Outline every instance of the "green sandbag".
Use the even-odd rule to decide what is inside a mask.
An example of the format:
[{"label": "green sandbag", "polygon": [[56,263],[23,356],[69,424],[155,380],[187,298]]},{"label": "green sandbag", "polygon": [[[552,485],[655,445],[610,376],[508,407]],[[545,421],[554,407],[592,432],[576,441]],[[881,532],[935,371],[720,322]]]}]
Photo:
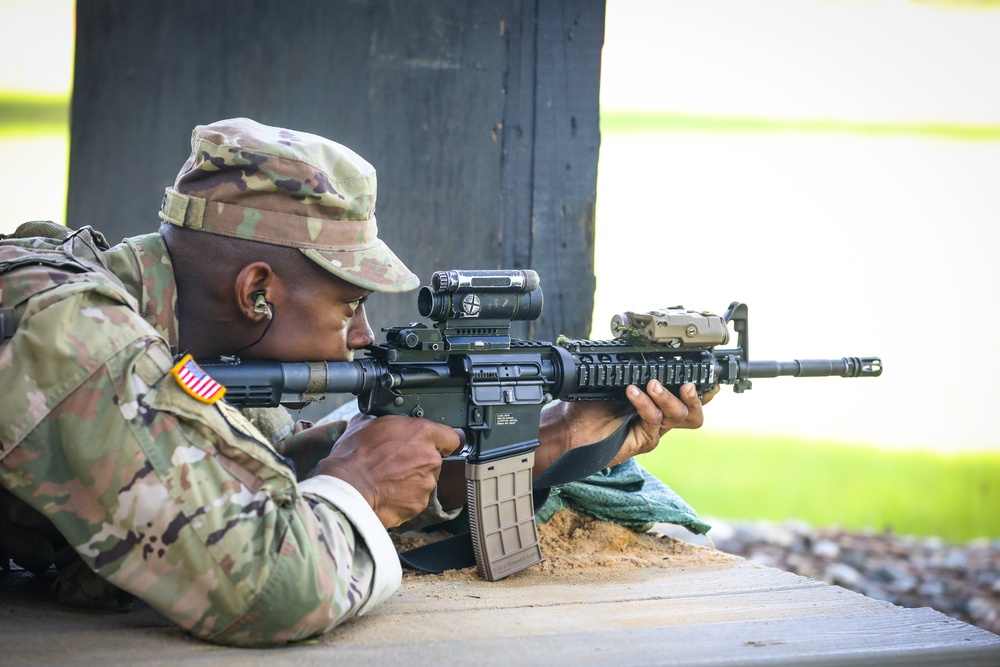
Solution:
[{"label": "green sandbag", "polygon": [[632,458],[619,465],[607,469],[578,481],[552,488],[548,499],[536,513],[536,521],[542,523],[549,520],[558,510],[566,508],[593,516],[604,521],[614,522],[639,531],[646,531],[655,523],[662,522],[680,525],[697,534],[706,534],[711,526],[699,519],[695,511],[679,496],[660,480],[652,475]]}]

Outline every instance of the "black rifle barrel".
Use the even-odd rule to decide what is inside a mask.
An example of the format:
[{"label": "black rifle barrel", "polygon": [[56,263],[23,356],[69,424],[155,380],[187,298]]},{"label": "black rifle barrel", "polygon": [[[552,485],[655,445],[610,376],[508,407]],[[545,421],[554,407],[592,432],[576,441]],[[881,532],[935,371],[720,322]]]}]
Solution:
[{"label": "black rifle barrel", "polygon": [[748,378],[766,378],[782,376],[805,377],[815,377],[836,376],[852,378],[857,377],[878,377],[882,371],[881,359],[873,357],[844,357],[840,359],[818,359],[783,361],[771,361],[749,360]]}]

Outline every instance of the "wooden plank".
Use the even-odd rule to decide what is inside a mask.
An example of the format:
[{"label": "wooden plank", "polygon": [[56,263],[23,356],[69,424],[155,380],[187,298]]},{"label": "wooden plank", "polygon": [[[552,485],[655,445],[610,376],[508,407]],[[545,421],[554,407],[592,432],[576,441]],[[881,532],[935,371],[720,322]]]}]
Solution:
[{"label": "wooden plank", "polygon": [[[504,627],[472,640],[444,641],[429,640],[415,644],[396,644],[384,647],[344,646],[340,658],[352,664],[392,664],[398,659],[410,665],[474,664],[478,667],[503,667],[513,664],[538,667],[564,663],[576,666],[720,665],[903,665],[996,666],[1000,657],[1000,646],[993,640],[955,621],[950,623],[933,610],[921,609],[886,615],[861,615],[847,618],[789,619],[675,627],[619,628],[578,633],[503,637]],[[321,664],[311,655],[303,658],[303,665]],[[557,628],[560,619],[551,619],[552,626]]]},{"label": "wooden plank", "polygon": [[26,664],[86,665],[120,661],[125,654],[134,665],[219,664],[273,665],[277,660],[303,666],[336,664],[478,665],[700,665],[705,664],[1000,665],[1000,637],[926,609],[904,609],[826,584],[743,561],[640,570],[602,578],[532,573],[493,583],[467,578],[407,577],[400,592],[384,605],[313,643],[275,650],[250,652],[211,646],[191,639],[146,606],[129,614],[78,611],[39,601],[18,590],[0,597],[0,642]]}]

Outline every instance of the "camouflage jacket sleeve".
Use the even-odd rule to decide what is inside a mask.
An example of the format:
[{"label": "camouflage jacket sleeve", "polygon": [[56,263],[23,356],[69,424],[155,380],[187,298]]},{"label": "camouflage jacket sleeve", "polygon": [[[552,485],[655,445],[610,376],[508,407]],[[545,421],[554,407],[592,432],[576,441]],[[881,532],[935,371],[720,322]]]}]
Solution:
[{"label": "camouflage jacket sleeve", "polygon": [[19,307],[20,324],[15,336],[0,349],[0,483],[47,516],[97,574],[146,601],[197,636],[214,642],[241,645],[269,645],[298,640],[324,632],[391,595],[401,580],[400,566],[387,534],[359,493],[345,482],[325,476],[297,486],[292,470],[243,417],[223,402],[206,405],[185,392],[169,372],[173,363],[164,341],[135,311],[128,295],[91,274],[86,282],[74,277],[18,304],[8,302],[19,291],[8,276],[3,301]]}]

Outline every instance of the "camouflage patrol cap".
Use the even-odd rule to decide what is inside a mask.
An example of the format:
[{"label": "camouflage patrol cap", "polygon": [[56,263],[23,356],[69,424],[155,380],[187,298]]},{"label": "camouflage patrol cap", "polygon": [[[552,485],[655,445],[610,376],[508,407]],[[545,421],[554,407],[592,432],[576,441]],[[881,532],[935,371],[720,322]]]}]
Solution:
[{"label": "camouflage patrol cap", "polygon": [[367,161],[345,146],[313,134],[263,125],[247,118],[234,118],[196,127],[191,134],[192,153],[165,194],[159,217],[174,225],[242,239],[295,248],[334,275],[362,288],[383,292],[402,292],[419,287],[419,280],[378,237],[375,214],[376,192],[376,171]]}]

